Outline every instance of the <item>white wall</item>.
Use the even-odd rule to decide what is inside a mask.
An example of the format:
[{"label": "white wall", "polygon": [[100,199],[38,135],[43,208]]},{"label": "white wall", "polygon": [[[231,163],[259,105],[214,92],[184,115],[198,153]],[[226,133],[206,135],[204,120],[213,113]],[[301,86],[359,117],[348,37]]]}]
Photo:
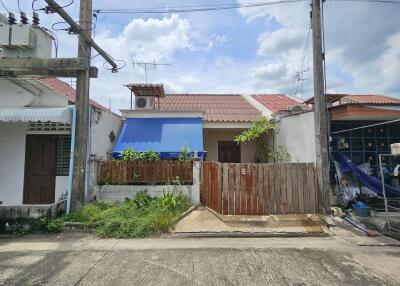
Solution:
[{"label": "white wall", "polygon": [[3,205],[15,205],[22,204],[23,196],[24,175],[25,157],[26,124],[22,123],[0,123],[0,199]]},{"label": "white wall", "polygon": [[55,197],[55,202],[59,202],[61,197],[63,196],[65,198],[67,193],[68,187],[68,176],[56,176],[56,180]]},{"label": "white wall", "polygon": [[[38,107],[42,106],[47,107],[64,107],[68,105],[68,101],[65,97],[58,95],[46,88],[40,85],[36,82],[31,80],[27,80],[27,82],[21,82],[21,85],[5,80],[0,81],[0,108],[22,108],[26,106],[34,107]],[[27,90],[35,91],[39,93],[38,97],[32,92]]]},{"label": "white wall", "polygon": [[314,114],[314,112],[308,112],[300,114],[283,117],[279,118],[279,127],[276,132],[275,145],[283,145],[286,152],[290,154],[290,158],[291,162],[307,163],[316,161],[315,148]]},{"label": "white wall", "polygon": [[[91,154],[93,159],[101,160],[108,159],[107,153],[112,152],[114,145],[116,142],[120,132],[122,125],[121,117],[117,115],[110,112],[97,109],[93,107],[92,112],[92,123],[91,146]],[[114,142],[111,142],[109,136],[112,131],[115,136]]]}]

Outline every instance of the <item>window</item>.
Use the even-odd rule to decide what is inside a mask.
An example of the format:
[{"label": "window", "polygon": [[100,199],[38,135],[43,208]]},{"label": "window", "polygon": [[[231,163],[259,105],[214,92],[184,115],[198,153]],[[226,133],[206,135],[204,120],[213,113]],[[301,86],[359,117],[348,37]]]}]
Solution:
[{"label": "window", "polygon": [[57,171],[56,169],[57,176],[68,176],[69,172],[70,154],[71,136],[69,135],[59,135],[57,139]]}]

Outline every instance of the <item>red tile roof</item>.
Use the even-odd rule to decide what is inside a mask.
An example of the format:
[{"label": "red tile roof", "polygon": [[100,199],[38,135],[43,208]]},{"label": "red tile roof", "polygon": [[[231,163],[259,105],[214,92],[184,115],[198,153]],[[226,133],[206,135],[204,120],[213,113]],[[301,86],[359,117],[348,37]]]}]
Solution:
[{"label": "red tile roof", "polygon": [[167,94],[165,98],[160,98],[160,110],[177,110],[200,111],[204,112],[204,120],[211,122],[250,122],[262,116],[261,113],[239,94]]},{"label": "red tile roof", "polygon": [[369,104],[400,104],[400,99],[393,98],[385,96],[379,95],[347,95],[341,99],[348,100],[349,100],[356,103]]},{"label": "red tile roof", "polygon": [[288,107],[295,104],[301,103],[283,94],[258,94],[256,95],[252,95],[252,97],[262,104],[274,113],[275,112],[282,110],[288,110]]},{"label": "red tile roof", "polygon": [[[38,78],[37,81],[59,95],[65,96],[68,100],[69,101],[74,103],[75,101],[75,89],[70,85],[56,78],[52,78],[50,77],[48,78]],[[101,110],[111,112],[111,110],[91,99],[89,101],[91,105]]]},{"label": "red tile roof", "polygon": [[[386,96],[380,95],[362,95],[340,94],[327,94],[328,103],[329,102],[333,103],[334,102],[341,101],[341,105],[346,104],[380,104],[384,105],[387,104],[392,105],[396,105],[400,104],[400,99],[398,99]],[[314,104],[314,97],[311,98],[304,102],[306,104]]]}]

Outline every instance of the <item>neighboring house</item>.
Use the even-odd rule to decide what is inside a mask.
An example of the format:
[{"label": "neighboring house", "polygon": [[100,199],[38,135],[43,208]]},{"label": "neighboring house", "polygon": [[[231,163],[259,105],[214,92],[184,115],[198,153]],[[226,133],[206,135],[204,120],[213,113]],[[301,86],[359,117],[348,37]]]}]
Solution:
[{"label": "neighboring house", "polygon": [[[72,106],[75,100],[75,91],[70,85],[55,78],[12,78],[0,80],[0,205],[7,206],[15,206],[25,204],[51,204],[65,197],[68,188],[71,142]],[[112,150],[114,140],[120,129],[121,123],[120,117],[91,99],[91,115],[90,152],[91,158],[105,159]]]},{"label": "neighboring house", "polygon": [[[196,133],[189,136],[197,139],[190,142],[194,147],[188,146],[192,151],[205,152],[204,160],[224,162],[233,162],[252,163],[257,162],[256,153],[256,142],[249,142],[242,144],[237,144],[234,140],[237,135],[251,126],[253,121],[263,116],[272,118],[272,114],[282,108],[286,109],[290,106],[299,102],[279,93],[271,95],[267,94],[252,95],[232,94],[169,94],[165,95],[161,85],[147,84],[130,84],[129,87],[135,97],[131,104],[132,110],[121,110],[125,122],[124,133],[119,139],[115,151],[115,157],[127,147],[131,147],[137,151],[143,151],[153,149],[162,153],[166,151],[165,147],[172,141],[169,154],[162,155],[162,157],[176,157],[180,151],[180,147],[185,144],[190,145],[187,130],[191,130]],[[172,118],[179,118],[178,122],[173,122]],[[173,135],[174,139],[168,139],[169,134]],[[197,126],[192,123],[197,118]],[[186,136],[183,132],[179,130],[186,130]],[[268,135],[266,141],[271,141]],[[143,99],[143,104],[138,102]],[[191,122],[189,126],[188,117]],[[140,133],[147,133],[146,136]],[[160,143],[158,147],[156,142]]]},{"label": "neighboring house", "polygon": [[[334,133],[339,131],[383,122],[398,119],[400,119],[400,100],[380,95],[360,95],[338,94],[328,94],[327,99],[329,109],[331,137],[330,147],[333,157],[336,158],[338,150],[338,139],[344,140],[348,144],[349,148],[340,150],[357,164],[370,163],[372,173],[376,175],[379,153],[390,153],[390,144],[400,142],[400,122],[395,122],[374,127],[359,129],[348,132]],[[314,103],[314,99],[310,98],[296,111],[291,111],[283,108],[275,114],[280,123],[277,135],[277,143],[285,145],[285,150],[290,154],[292,162],[315,162],[315,143],[314,120],[314,113],[312,109]]]},{"label": "neighboring house", "polygon": [[210,161],[229,162],[237,162],[248,163],[255,162],[256,158],[256,147],[255,142],[249,142],[245,144],[237,144],[233,139],[241,132],[249,128],[252,122],[262,116],[261,112],[248,102],[244,97],[239,94],[168,94],[166,97],[161,99],[159,106],[160,110],[168,111],[172,113],[176,111],[184,111],[186,110],[199,111],[203,113],[203,135],[204,149],[207,153],[206,160]]}]

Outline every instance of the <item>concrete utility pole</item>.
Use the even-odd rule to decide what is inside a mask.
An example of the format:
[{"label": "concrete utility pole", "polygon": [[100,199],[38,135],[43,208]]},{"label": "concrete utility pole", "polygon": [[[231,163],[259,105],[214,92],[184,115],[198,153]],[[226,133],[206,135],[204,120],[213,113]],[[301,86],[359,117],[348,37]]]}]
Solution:
[{"label": "concrete utility pole", "polygon": [[317,175],[318,191],[319,211],[324,214],[328,214],[330,211],[330,191],[329,168],[329,161],[328,152],[329,145],[328,136],[328,115],[324,84],[324,72],[323,65],[324,57],[322,47],[321,18],[321,0],[312,0],[312,20],[313,42],[313,63],[314,85],[314,115],[315,131],[316,153],[316,161]]},{"label": "concrete utility pole", "polygon": [[[89,70],[83,70],[77,73],[76,97],[75,104],[77,112],[76,117],[76,137],[74,157],[72,189],[71,198],[71,211],[76,212],[82,209],[85,199],[85,186],[86,164],[86,160],[88,152],[88,148],[87,144],[89,133],[88,135],[89,113],[89,91],[90,81]],[[80,0],[80,16],[79,21],[81,29],[85,31],[90,37],[92,28],[92,0]],[[79,34],[78,57],[87,58],[90,62],[91,52],[91,48],[90,44],[85,37]]]}]

